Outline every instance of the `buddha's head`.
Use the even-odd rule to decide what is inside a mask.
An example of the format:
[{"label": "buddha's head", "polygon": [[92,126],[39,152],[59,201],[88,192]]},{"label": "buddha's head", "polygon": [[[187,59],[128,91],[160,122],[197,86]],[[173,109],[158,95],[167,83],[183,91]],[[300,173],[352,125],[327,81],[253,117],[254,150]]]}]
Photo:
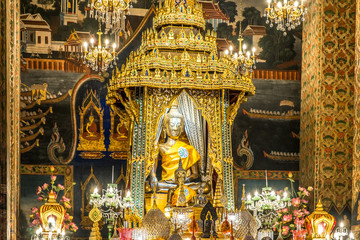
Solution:
[{"label": "buddha's head", "polygon": [[163,124],[168,137],[172,138],[173,139],[178,139],[183,131],[184,129],[184,118],[182,114],[178,111],[178,107],[176,99],[172,104],[170,111],[166,114],[165,113]]}]

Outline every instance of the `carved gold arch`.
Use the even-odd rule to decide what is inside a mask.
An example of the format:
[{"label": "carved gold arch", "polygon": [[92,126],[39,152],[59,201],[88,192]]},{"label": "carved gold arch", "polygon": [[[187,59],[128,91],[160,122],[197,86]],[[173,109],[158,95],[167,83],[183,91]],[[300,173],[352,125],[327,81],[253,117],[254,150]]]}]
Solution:
[{"label": "carved gold arch", "polygon": [[[85,198],[90,195],[90,193],[86,191],[88,185],[91,180],[93,179],[97,188],[102,190],[102,186],[96,177],[93,172],[93,166],[91,166],[90,174],[87,178],[84,183],[80,182],[81,188],[82,203],[81,212],[81,220],[80,224],[82,228],[83,229],[87,230],[91,230],[92,226],[93,226],[93,222],[89,217],[88,215],[92,208],[89,204],[85,205]],[[100,230],[102,227],[103,223],[101,220],[100,225]]]}]

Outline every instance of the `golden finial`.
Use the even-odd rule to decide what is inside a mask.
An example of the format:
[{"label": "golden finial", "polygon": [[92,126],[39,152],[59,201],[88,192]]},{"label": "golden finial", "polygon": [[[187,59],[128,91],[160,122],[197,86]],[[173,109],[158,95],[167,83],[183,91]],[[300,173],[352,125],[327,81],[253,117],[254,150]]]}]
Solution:
[{"label": "golden finial", "polygon": [[242,199],[242,203],[240,211],[241,210],[245,210],[246,209],[245,204],[246,197],[245,196],[245,184],[243,184]]}]

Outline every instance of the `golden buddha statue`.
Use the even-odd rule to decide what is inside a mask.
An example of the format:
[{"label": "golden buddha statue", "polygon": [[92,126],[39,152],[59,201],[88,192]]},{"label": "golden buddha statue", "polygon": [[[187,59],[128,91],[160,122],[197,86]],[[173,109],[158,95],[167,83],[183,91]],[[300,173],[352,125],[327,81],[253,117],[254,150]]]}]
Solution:
[{"label": "golden buddha statue", "polygon": [[156,176],[157,161],[149,176],[149,180],[150,186],[148,185],[147,189],[152,191],[152,187],[155,186],[157,190],[164,190],[166,191],[177,186],[175,179],[175,172],[179,166],[179,150],[181,147],[186,149],[188,153],[187,157],[182,159],[182,166],[186,172],[185,185],[190,186],[198,186],[194,188],[197,188],[201,185],[194,182],[199,182],[200,175],[199,172],[199,160],[201,159],[200,155],[194,147],[186,143],[179,140],[179,138],[184,129],[184,117],[178,110],[177,105],[177,101],[175,100],[172,105],[170,110],[164,117],[163,124],[163,128],[166,132],[167,138],[166,142],[155,146],[155,150],[160,153],[161,159],[161,165],[162,169],[161,178],[159,182]]}]

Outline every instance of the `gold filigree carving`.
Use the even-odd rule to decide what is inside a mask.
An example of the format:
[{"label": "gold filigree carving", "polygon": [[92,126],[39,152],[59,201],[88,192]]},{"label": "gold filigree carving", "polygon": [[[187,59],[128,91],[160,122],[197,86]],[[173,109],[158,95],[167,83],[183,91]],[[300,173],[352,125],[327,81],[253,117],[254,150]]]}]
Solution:
[{"label": "gold filigree carving", "polygon": [[234,103],[230,104],[230,106],[226,109],[227,113],[227,121],[230,126],[232,126],[233,123],[238,112],[238,110],[240,106],[240,104],[247,101],[247,99],[244,92],[240,92],[237,97],[236,101]]},{"label": "gold filigree carving", "polygon": [[79,109],[80,121],[79,138],[80,142],[77,148],[78,151],[106,151],[104,141],[105,139],[103,127],[103,110],[101,107],[100,100],[96,95],[96,91],[91,90],[87,94],[82,103],[82,105]]}]

